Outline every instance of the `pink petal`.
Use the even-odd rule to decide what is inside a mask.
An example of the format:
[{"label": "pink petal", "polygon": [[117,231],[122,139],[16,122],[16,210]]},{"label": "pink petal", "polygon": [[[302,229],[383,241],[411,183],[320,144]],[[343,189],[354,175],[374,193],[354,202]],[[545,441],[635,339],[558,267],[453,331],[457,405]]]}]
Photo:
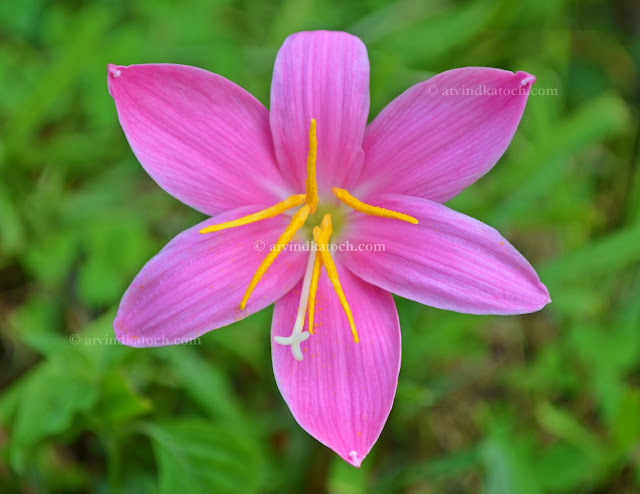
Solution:
[{"label": "pink petal", "polygon": [[129,65],[128,67],[108,65],[108,80],[109,90],[115,101],[120,122],[133,151],[144,168],[161,187],[184,203],[207,214],[212,215],[235,208],[258,203],[272,204],[283,199],[288,190],[276,166],[267,111],[252,95],[223,77],[195,67],[167,64]]},{"label": "pink petal", "polygon": [[316,118],[318,145],[317,177],[320,189],[328,193],[331,186],[350,187],[359,175],[362,164],[362,141],[369,108],[369,65],[366,48],[359,38],[343,32],[316,31],[297,33],[289,36],[279,51],[276,59],[271,90],[271,125],[279,166],[284,176],[290,177],[302,191],[305,185],[309,127],[311,118]]},{"label": "pink petal", "polygon": [[265,207],[252,206],[238,209],[207,220],[177,236],[143,267],[123,296],[114,324],[117,338],[124,344],[131,346],[161,346],[189,341],[204,333],[242,319],[270,305],[294,287],[304,273],[305,257],[302,252],[283,252],[260,280],[244,311],[239,309],[239,304],[254,273],[287,224],[287,216],[281,216],[244,226],[207,234],[200,234],[199,230],[207,226],[243,216]]},{"label": "pink petal", "polygon": [[390,412],[395,394],[400,365],[401,341],[397,312],[391,295],[356,278],[338,263],[339,277],[351,308],[360,338],[359,344],[354,342],[346,316],[324,271],[320,279],[316,309],[316,333],[301,344],[304,357],[302,361],[295,360],[289,347],[274,342],[273,336],[290,336],[296,315],[302,283],[276,303],[272,328],[272,353],[275,378],[281,393],[296,420],[302,428],[354,466],[359,466],[378,438]]},{"label": "pink petal", "polygon": [[410,88],[388,105],[367,128],[363,146],[366,158],[361,179],[361,187],[371,195],[384,192],[407,194],[439,202],[446,202],[488,172],[505,152],[521,119],[535,77],[524,72],[514,73],[500,69],[470,67],[447,71]]},{"label": "pink petal", "polygon": [[477,314],[517,314],[537,311],[550,302],[548,291],[525,258],[494,229],[485,224],[437,203],[423,199],[391,194],[377,196],[371,199],[371,203],[386,208],[412,215],[420,221],[418,225],[396,220],[354,214],[347,238],[355,246],[362,244],[383,245],[385,251],[356,252],[342,252],[340,258],[351,271],[366,281],[401,296],[430,306],[459,312]]}]

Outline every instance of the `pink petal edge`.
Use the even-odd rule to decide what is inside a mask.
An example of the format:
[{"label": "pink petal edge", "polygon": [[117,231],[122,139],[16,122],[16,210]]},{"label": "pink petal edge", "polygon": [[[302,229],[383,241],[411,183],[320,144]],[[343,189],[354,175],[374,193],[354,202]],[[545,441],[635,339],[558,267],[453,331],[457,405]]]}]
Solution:
[{"label": "pink petal edge", "polygon": [[420,197],[442,203],[448,201],[488,172],[503,154],[509,145],[521,119],[535,77],[525,72],[514,73],[499,69],[476,67],[467,67],[444,72],[410,88],[386,106],[367,128],[364,140],[365,161],[359,187],[363,194],[396,193]]},{"label": "pink petal edge", "polygon": [[183,65],[155,64],[120,66],[108,64],[108,90],[115,101],[121,125],[134,153],[149,175],[167,192],[186,204],[206,214],[213,215],[235,208],[258,203],[272,204],[281,200],[292,191],[291,186],[286,184],[276,165],[269,122],[269,114],[265,107],[246,91],[225,78],[202,69]]},{"label": "pink petal edge", "polygon": [[392,194],[371,197],[372,204],[411,215],[419,220],[418,226],[397,220],[362,215],[354,216],[345,239],[354,244],[383,244],[386,250],[374,252],[340,252],[339,257],[347,268],[364,280],[398,295],[430,306],[464,313],[509,315],[536,312],[550,302],[548,291],[525,258],[493,228],[475,219],[452,210],[443,205],[424,199]]},{"label": "pink petal edge", "polygon": [[[295,286],[303,275],[306,259],[302,252],[283,252],[260,281],[244,310],[239,310],[239,304],[254,273],[287,224],[287,218],[282,216],[214,233],[200,234],[199,230],[207,226],[237,218],[264,208],[264,206],[252,206],[238,209],[207,220],[179,234],[142,268],[122,298],[114,324],[116,336],[122,344],[136,347],[159,346],[182,343],[196,338],[207,332],[240,320],[272,304]],[[264,250],[255,249],[256,245],[263,246]]]}]

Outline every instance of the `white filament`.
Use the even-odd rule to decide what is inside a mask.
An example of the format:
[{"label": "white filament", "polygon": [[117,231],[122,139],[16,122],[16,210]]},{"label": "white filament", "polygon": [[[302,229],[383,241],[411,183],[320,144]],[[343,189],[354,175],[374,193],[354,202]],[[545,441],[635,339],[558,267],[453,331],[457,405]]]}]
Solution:
[{"label": "white filament", "polygon": [[303,360],[303,355],[299,344],[308,339],[311,334],[307,331],[302,331],[304,326],[306,313],[308,304],[311,281],[315,259],[315,249],[311,249],[304,276],[300,299],[295,324],[289,337],[277,336],[273,337],[276,343],[284,345],[291,345],[291,349],[294,357],[299,361]]}]

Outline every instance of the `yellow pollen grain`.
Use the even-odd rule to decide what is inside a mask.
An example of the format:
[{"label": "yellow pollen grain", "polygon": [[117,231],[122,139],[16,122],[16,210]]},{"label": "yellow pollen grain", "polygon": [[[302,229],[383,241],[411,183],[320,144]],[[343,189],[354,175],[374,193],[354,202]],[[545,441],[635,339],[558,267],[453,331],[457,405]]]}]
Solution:
[{"label": "yellow pollen grain", "polygon": [[284,248],[291,240],[295,234],[304,224],[310,212],[310,205],[305,205],[295,213],[285,231],[281,234],[273,250],[268,254],[259,267],[253,277],[246,291],[240,304],[240,309],[244,310],[247,302],[251,294],[259,281]]},{"label": "yellow pollen grain", "polygon": [[297,195],[292,195],[283,201],[261,211],[224,223],[209,226],[200,230],[199,233],[203,234],[220,231],[226,229],[244,225],[259,221],[265,219],[274,217],[282,213],[287,210],[300,205],[304,203],[306,199],[306,194],[299,194]]},{"label": "yellow pollen grain", "polygon": [[332,187],[333,194],[345,204],[355,210],[366,214],[405,221],[414,224],[418,224],[418,220],[415,218],[406,214],[371,205],[365,203],[352,196],[347,190],[335,187]]}]

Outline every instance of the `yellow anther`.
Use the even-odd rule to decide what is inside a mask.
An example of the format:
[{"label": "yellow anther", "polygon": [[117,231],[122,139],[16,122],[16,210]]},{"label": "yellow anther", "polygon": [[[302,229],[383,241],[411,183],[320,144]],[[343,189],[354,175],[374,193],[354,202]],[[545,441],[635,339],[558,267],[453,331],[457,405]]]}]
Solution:
[{"label": "yellow anther", "polygon": [[[313,265],[313,271],[311,275],[311,283],[309,286],[309,302],[307,305],[307,310],[309,314],[309,333],[313,334],[313,320],[315,315],[316,303],[316,295],[318,292],[318,280],[320,280],[320,268],[322,268],[322,257],[317,249],[316,251]],[[316,226],[313,230],[313,236],[316,237],[316,229],[318,232],[317,234],[320,239],[322,236],[322,230]],[[318,242],[314,245],[318,248]]]},{"label": "yellow anther", "polygon": [[[308,307],[309,329],[310,334],[314,333],[313,329],[314,325],[315,305],[315,300],[318,287],[320,272],[322,264],[322,257],[318,250],[315,253],[314,266],[310,286]],[[313,227],[314,239],[317,235],[321,243],[316,243],[316,247],[319,245],[326,245],[332,233],[332,224],[330,215],[326,214],[321,222],[321,227]]]},{"label": "yellow anther", "polygon": [[316,119],[311,119],[309,134],[309,142],[307,162],[306,195],[306,202],[311,208],[310,214],[312,214],[316,211],[319,200],[317,190],[316,170],[317,154]]},{"label": "yellow anther", "polygon": [[325,242],[328,242],[332,234],[332,222],[331,215],[329,214],[325,214],[321,222],[320,227],[323,231],[324,233],[323,237]]},{"label": "yellow anther", "polygon": [[418,220],[415,218],[406,214],[371,205],[365,203],[357,199],[344,189],[333,187],[332,190],[335,195],[345,204],[355,210],[366,214],[405,221],[414,224],[418,224]]},{"label": "yellow anther", "polygon": [[244,310],[247,302],[251,294],[259,281],[277,257],[291,240],[295,234],[304,224],[310,212],[310,205],[303,205],[293,216],[289,224],[278,240],[273,250],[268,254],[259,267],[253,277],[246,291],[240,304],[240,309]]},{"label": "yellow anther", "polygon": [[215,232],[234,227],[245,225],[265,219],[277,216],[287,210],[300,205],[304,203],[306,199],[306,194],[300,194],[298,195],[293,195],[281,202],[261,211],[227,222],[209,226],[199,231],[200,234]]},{"label": "yellow anther", "polygon": [[352,313],[345,296],[338,277],[337,269],[328,249],[328,243],[331,227],[331,221],[329,215],[326,215],[322,222],[326,227],[321,230],[317,226],[313,231],[315,240],[318,245],[318,252],[322,259],[322,263],[333,286],[348,320],[355,343],[359,342],[358,335]]},{"label": "yellow anther", "polygon": [[[308,322],[309,320],[308,329],[310,334],[314,334],[314,328],[315,302],[322,262],[321,256],[319,252],[315,252],[315,256],[313,270],[310,285],[308,308]],[[319,227],[315,227],[314,230]]]}]

